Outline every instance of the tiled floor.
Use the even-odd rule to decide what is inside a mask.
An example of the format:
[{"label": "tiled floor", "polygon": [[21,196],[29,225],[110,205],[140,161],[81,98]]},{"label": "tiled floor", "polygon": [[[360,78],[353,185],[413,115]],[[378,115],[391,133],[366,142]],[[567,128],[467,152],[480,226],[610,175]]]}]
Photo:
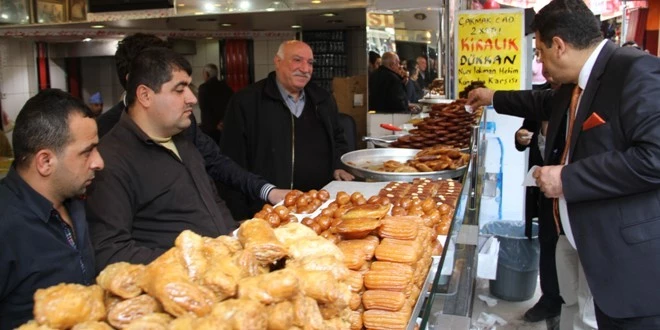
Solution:
[{"label": "tiled floor", "polygon": [[[473,306],[472,323],[472,329],[477,330],[490,330],[494,329],[501,330],[545,330],[547,327],[545,322],[529,323],[522,320],[523,314],[537,302],[541,295],[540,288],[538,284],[534,297],[529,300],[521,302],[511,302],[495,298],[490,294],[488,286],[489,280],[477,279],[477,289],[475,293],[475,301]],[[496,324],[492,327],[484,326],[478,326],[478,321],[483,312],[499,316],[508,323],[503,326]],[[484,295],[497,300],[497,304],[491,308],[485,302],[478,298],[479,295]]]}]

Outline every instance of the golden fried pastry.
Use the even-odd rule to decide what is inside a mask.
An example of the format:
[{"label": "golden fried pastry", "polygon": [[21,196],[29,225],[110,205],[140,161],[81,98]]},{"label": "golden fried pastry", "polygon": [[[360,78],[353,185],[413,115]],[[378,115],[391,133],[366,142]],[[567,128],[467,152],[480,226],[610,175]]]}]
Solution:
[{"label": "golden fried pastry", "polygon": [[378,228],[381,224],[380,220],[372,218],[352,218],[350,219],[343,219],[335,228],[337,232],[345,239],[358,239],[363,238],[367,236],[374,230]]},{"label": "golden fried pastry", "polygon": [[169,325],[173,318],[169,314],[163,313],[153,313],[142,317],[133,321],[124,328],[124,330],[169,330]]},{"label": "golden fried pastry", "polygon": [[351,330],[361,330],[363,326],[363,322],[362,317],[363,312],[361,311],[353,311],[350,315],[349,317],[350,327]]},{"label": "golden fried pastry", "polygon": [[45,325],[39,325],[36,321],[32,320],[15,329],[18,330],[57,330]]},{"label": "golden fried pastry", "polygon": [[268,306],[267,311],[268,319],[268,323],[267,330],[289,330],[293,326],[294,316],[294,307],[292,302],[288,301],[284,301],[279,303]]},{"label": "golden fried pastry", "polygon": [[204,251],[204,241],[203,237],[189,230],[185,230],[179,234],[175,241],[175,247],[179,249],[180,253],[177,255],[181,258],[180,262],[186,267],[189,277],[194,281],[198,281],[208,268],[208,263]]},{"label": "golden fried pastry", "polygon": [[391,205],[370,204],[365,204],[363,205],[355,206],[347,211],[342,217],[343,220],[350,219],[369,218],[376,219],[380,219],[387,215]]},{"label": "golden fried pastry", "polygon": [[349,277],[349,271],[342,261],[331,255],[324,255],[319,257],[314,256],[310,256],[300,259],[289,259],[286,263],[287,268],[297,268],[309,271],[318,271],[329,272],[336,280],[341,281]]},{"label": "golden fried pastry", "polygon": [[100,321],[105,317],[106,311],[103,299],[104,297],[103,290],[99,285],[85,286],[77,284],[60,284],[46,289],[38,289],[34,296],[34,312],[35,320],[40,324],[44,324],[54,328],[69,328],[79,323],[90,321]]},{"label": "golden fried pastry", "polygon": [[[174,320],[167,326],[166,330],[232,330],[235,329],[223,319],[219,317],[213,315],[209,315],[201,318],[196,318],[189,316],[185,316]],[[161,330],[159,329],[153,329],[156,330]]]},{"label": "golden fried pastry", "polygon": [[106,311],[108,311],[115,305],[123,300],[122,298],[115,295],[107,291],[104,294],[104,304],[106,308]]},{"label": "golden fried pastry", "polygon": [[256,218],[255,217],[254,219],[248,220],[242,223],[238,231],[238,238],[245,250],[250,250],[254,252],[256,257],[262,265],[267,265],[273,263],[278,260],[287,255],[287,250],[282,242],[279,241],[275,235],[273,229],[267,221]]},{"label": "golden fried pastry", "polygon": [[352,310],[357,310],[360,306],[362,302],[362,299],[360,294],[356,293],[352,293],[351,298],[349,302],[349,308]]},{"label": "golden fried pastry", "polygon": [[413,270],[412,265],[399,263],[378,261],[371,264],[371,269],[364,274],[364,283],[365,287],[371,290],[381,290],[400,291],[402,292],[407,289],[412,280]]},{"label": "golden fried pastry", "polygon": [[297,294],[299,290],[299,282],[298,277],[293,271],[286,269],[276,271],[253,277],[241,279],[238,283],[238,297],[255,300],[265,304],[277,303],[288,299]]},{"label": "golden fried pastry", "polygon": [[86,322],[80,323],[71,328],[71,330],[113,330],[113,328],[105,322],[95,321],[90,321]]},{"label": "golden fried pastry", "polygon": [[[346,250],[351,250],[355,251],[365,260],[370,260],[373,258],[376,248],[379,244],[379,239],[369,239],[365,238],[363,239],[358,239],[342,241],[336,244],[346,255]],[[370,237],[375,237],[374,235]]]},{"label": "golden fried pastry", "polygon": [[418,231],[418,227],[417,223],[409,221],[400,221],[395,218],[391,217],[386,217],[380,221],[382,221],[381,226],[378,231],[379,235],[384,238],[391,238],[403,240],[413,240],[417,237]]},{"label": "golden fried pastry", "polygon": [[335,317],[331,319],[327,319],[323,321],[324,327],[327,329],[350,329],[351,323],[350,325],[349,316],[348,314],[345,318],[340,316]]},{"label": "golden fried pastry", "polygon": [[[357,245],[339,244],[338,245],[344,257],[344,264],[348,269],[353,270],[357,270],[361,268],[365,264],[366,260],[365,256],[365,252],[359,247],[356,248]],[[347,242],[348,241],[343,241],[339,243]]]},{"label": "golden fried pastry", "polygon": [[[213,309],[212,316],[216,317],[220,323],[224,323],[231,326],[234,329],[266,329],[268,322],[266,305],[265,306],[257,301],[246,299],[230,299],[217,304]],[[207,328],[211,330],[216,328]]]},{"label": "golden fried pastry", "polygon": [[421,251],[421,247],[416,240],[399,240],[391,238],[384,238],[376,249],[375,252],[376,259],[380,261],[388,261],[400,263],[406,263],[411,264],[417,261]]},{"label": "golden fried pastry", "polygon": [[298,295],[293,299],[294,309],[294,325],[304,329],[315,330],[323,329],[323,318],[320,312],[317,302],[312,298],[302,295]]},{"label": "golden fried pastry", "polygon": [[268,268],[261,265],[255,254],[253,250],[242,250],[234,254],[232,258],[233,263],[237,265],[241,272],[241,278],[260,275],[268,272]]},{"label": "golden fried pastry", "polygon": [[298,269],[295,272],[299,279],[301,291],[303,294],[314,299],[320,303],[330,303],[334,302],[341,296],[340,285],[348,286],[346,284],[342,284],[335,279],[331,274],[321,271],[307,271]]},{"label": "golden fried pastry", "polygon": [[274,230],[276,236],[278,240],[288,246],[293,242],[305,239],[316,237],[317,235],[313,230],[306,226],[300,223],[296,222],[292,222],[285,225],[279,227]]},{"label": "golden fried pastry", "polygon": [[235,295],[237,291],[237,281],[244,277],[241,268],[235,263],[233,261],[232,257],[228,255],[224,255],[213,260],[213,262],[209,264],[209,267],[202,277],[201,282],[215,293],[218,302]]},{"label": "golden fried pastry", "polygon": [[377,309],[391,311],[399,311],[403,306],[406,300],[406,296],[401,292],[390,291],[382,290],[368,290],[363,293],[362,298],[362,303],[366,309]]},{"label": "golden fried pastry", "polygon": [[96,279],[98,285],[115,295],[125,299],[136,297],[142,293],[141,287],[144,280],[145,269],[145,265],[136,265],[125,262],[119,262],[107,266],[105,269],[100,272]]},{"label": "golden fried pastry", "polygon": [[373,309],[375,310],[368,310],[364,312],[362,317],[364,326],[369,329],[386,329],[384,330],[393,329],[391,330],[400,329],[406,329],[410,316],[409,312],[408,314],[401,312],[395,312]]},{"label": "golden fried pastry", "polygon": [[343,262],[343,255],[340,249],[333,243],[321,237],[317,237],[291,242],[288,246],[289,256],[294,259],[302,259],[306,257],[319,257],[328,255],[333,256]]},{"label": "golden fried pastry", "polygon": [[351,291],[356,293],[360,291],[363,287],[363,274],[357,271],[349,271],[349,275],[346,280],[345,282],[351,287]]},{"label": "golden fried pastry", "polygon": [[224,244],[230,251],[233,254],[243,249],[243,247],[240,241],[236,238],[231,236],[227,236],[223,235],[216,238],[214,240],[218,241]]},{"label": "golden fried pastry", "polygon": [[144,288],[147,293],[158,300],[163,306],[164,310],[175,316],[181,316],[189,312],[201,317],[210,313],[215,300],[215,294],[210,290],[200,285],[195,284],[189,279],[187,269],[179,262],[181,258],[178,254],[181,252],[176,248],[172,248],[166,252],[147,266],[146,275],[146,283]]},{"label": "golden fried pastry", "polygon": [[160,304],[153,298],[147,295],[141,295],[137,297],[128,299],[118,303],[108,310],[107,320],[113,327],[122,329],[124,328],[133,321],[150,314],[162,311]]}]

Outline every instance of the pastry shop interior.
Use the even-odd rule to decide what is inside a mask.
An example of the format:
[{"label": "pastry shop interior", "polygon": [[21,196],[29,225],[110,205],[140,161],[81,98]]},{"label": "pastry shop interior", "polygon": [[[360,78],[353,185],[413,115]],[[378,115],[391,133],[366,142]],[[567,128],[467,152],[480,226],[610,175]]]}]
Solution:
[{"label": "pastry shop interior", "polygon": [[[466,109],[465,91],[481,86],[496,88],[505,80],[521,90],[531,87],[532,39],[524,30],[526,10],[512,8],[500,15],[516,18],[517,68],[499,67],[481,80],[478,68],[468,68],[476,46],[462,45],[460,24],[473,22],[472,32],[503,28],[477,24],[479,20],[459,15],[488,13],[487,9],[468,11],[479,1],[305,0],[5,0],[0,1],[0,108],[5,115],[4,133],[11,144],[11,127],[25,101],[44,88],[59,88],[87,102],[100,93],[104,113],[123,98],[124,89],[117,79],[114,56],[120,40],[135,33],[150,33],[166,40],[192,64],[192,83],[198,87],[204,82],[203,70],[208,63],[219,65],[218,75],[236,92],[264,78],[276,68],[272,60],[283,40],[303,40],[314,52],[312,83],[332,94],[337,105],[350,151],[341,156],[342,166],[356,180],[331,182],[307,191],[293,190],[279,204],[266,204],[250,218],[240,220],[239,229],[225,236],[206,237],[189,230],[182,231],[167,251],[148,264],[112,263],[99,272],[94,285],[63,283],[35,291],[34,318],[19,329],[471,329],[478,270],[487,253],[479,227],[492,220],[522,220],[526,155],[513,150],[513,134],[522,121],[498,115],[490,108]],[[402,73],[417,81],[418,89],[406,100],[407,108],[373,109],[371,101],[390,92],[372,89],[370,56],[394,51],[402,63]],[[4,177],[13,162],[10,154],[0,156],[0,177]],[[199,105],[192,109],[198,123],[203,123]]]}]

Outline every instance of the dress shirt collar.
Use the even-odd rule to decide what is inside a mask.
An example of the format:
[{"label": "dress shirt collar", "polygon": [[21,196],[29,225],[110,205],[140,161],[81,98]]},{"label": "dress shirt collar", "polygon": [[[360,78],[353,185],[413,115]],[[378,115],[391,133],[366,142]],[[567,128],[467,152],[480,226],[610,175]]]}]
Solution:
[{"label": "dress shirt collar", "polygon": [[579,74],[578,84],[581,89],[585,90],[587,84],[592,70],[599,55],[603,48],[607,42],[607,38],[598,45],[586,61],[581,70]]},{"label": "dress shirt collar", "polygon": [[53,204],[45,197],[31,187],[18,173],[13,164],[4,180],[4,182],[10,189],[14,191],[17,196],[22,199],[29,210],[36,214],[38,218],[47,223],[51,217],[51,213],[54,209]]},{"label": "dress shirt collar", "polygon": [[305,93],[303,88],[301,91],[298,100],[296,101],[293,96],[289,94],[289,93],[280,83],[275,76],[275,81],[278,88],[283,99],[288,106],[292,114],[294,114],[297,118],[301,115],[304,108],[305,102]]}]

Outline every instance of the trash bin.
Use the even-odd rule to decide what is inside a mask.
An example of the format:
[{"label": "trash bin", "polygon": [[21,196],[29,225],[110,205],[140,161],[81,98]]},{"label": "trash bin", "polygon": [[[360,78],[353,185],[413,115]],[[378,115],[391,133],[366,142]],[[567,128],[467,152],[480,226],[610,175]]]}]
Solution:
[{"label": "trash bin", "polygon": [[495,221],[485,225],[482,230],[483,234],[495,235],[500,242],[496,280],[490,280],[490,292],[496,297],[510,301],[524,301],[533,297],[536,288],[539,266],[539,259],[540,249],[538,239],[538,224],[533,223],[531,240],[526,237],[524,233],[525,223],[517,221]]}]

